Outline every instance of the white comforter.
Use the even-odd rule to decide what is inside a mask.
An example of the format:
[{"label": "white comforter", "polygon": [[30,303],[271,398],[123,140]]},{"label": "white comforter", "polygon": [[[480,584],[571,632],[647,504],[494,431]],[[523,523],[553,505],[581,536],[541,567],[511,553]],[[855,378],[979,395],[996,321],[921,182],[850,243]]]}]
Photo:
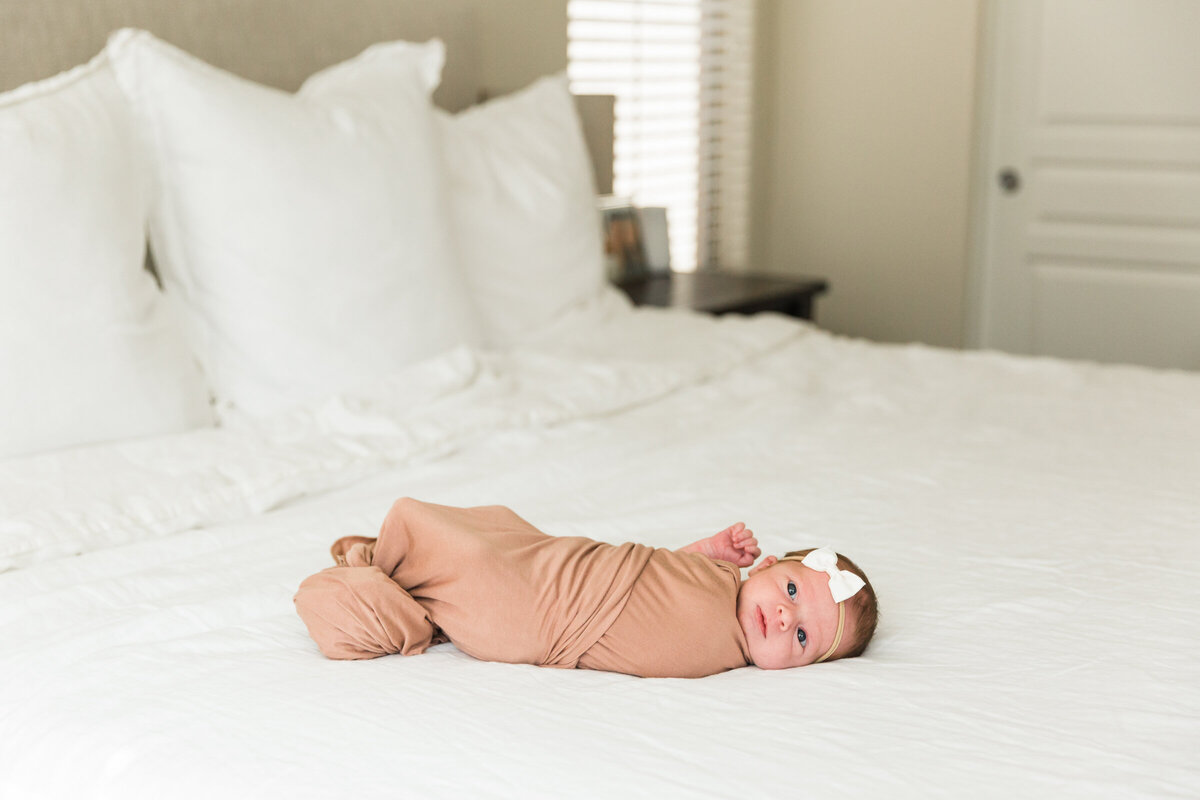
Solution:
[{"label": "white comforter", "polygon": [[[721,318],[626,308],[610,298],[546,333],[544,344],[501,355],[459,351],[263,425],[250,425],[0,462],[0,676],[0,798],[820,796],[1194,796],[1200,792],[1200,624],[1200,375],[855,343],[779,317]],[[505,503],[548,532],[680,546],[741,518],[757,532],[766,552],[830,543],[866,568],[882,600],[880,633],[865,657],[779,673],[745,669],[693,682],[475,662],[446,644],[418,657],[347,663],[322,659],[293,611],[290,597],[302,577],[327,565],[327,543],[341,534],[373,534],[395,496],[462,505]]]}]

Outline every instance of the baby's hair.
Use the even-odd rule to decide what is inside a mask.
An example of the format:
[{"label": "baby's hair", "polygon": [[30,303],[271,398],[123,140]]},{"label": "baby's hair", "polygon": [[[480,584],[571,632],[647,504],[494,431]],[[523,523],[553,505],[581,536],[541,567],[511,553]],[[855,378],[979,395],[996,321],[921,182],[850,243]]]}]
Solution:
[{"label": "baby's hair", "polygon": [[[839,569],[848,570],[862,578],[865,585],[860,591],[845,601],[848,610],[856,620],[854,637],[842,654],[836,654],[830,659],[855,657],[862,654],[871,640],[877,627],[879,614],[877,596],[866,574],[849,558],[839,553],[837,565]],[[784,557],[793,557],[802,558],[817,548],[809,548],[786,553]]]}]

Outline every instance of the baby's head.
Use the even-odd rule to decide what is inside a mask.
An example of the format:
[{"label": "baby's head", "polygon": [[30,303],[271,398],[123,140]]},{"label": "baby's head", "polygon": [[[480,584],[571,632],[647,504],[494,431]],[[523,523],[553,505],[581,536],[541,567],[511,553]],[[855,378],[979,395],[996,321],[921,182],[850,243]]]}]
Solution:
[{"label": "baby's head", "polygon": [[874,633],[878,616],[877,596],[862,570],[849,559],[825,548],[788,552],[782,560],[770,555],[751,570],[739,589],[737,603],[737,618],[747,641],[752,662],[763,669],[781,669],[861,655]]}]

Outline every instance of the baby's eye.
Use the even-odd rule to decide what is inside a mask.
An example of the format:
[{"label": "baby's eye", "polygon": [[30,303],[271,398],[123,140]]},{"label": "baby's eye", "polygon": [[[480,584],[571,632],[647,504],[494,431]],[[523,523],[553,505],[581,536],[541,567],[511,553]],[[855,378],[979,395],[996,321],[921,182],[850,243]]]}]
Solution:
[{"label": "baby's eye", "polygon": [[802,648],[806,646],[807,639],[807,635],[803,628],[799,628],[797,631],[797,637],[800,644]]},{"label": "baby's eye", "polygon": [[789,581],[787,584],[787,592],[790,598],[796,598],[796,587],[793,581]]}]

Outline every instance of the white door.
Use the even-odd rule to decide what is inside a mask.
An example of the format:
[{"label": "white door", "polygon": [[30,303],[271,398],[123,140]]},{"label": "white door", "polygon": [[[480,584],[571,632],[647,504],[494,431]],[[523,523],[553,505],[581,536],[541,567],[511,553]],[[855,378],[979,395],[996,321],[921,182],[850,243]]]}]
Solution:
[{"label": "white door", "polygon": [[982,238],[978,240],[972,341],[982,346],[1025,353],[1200,370],[1200,3],[1196,0],[992,0],[988,6],[980,165]]}]

